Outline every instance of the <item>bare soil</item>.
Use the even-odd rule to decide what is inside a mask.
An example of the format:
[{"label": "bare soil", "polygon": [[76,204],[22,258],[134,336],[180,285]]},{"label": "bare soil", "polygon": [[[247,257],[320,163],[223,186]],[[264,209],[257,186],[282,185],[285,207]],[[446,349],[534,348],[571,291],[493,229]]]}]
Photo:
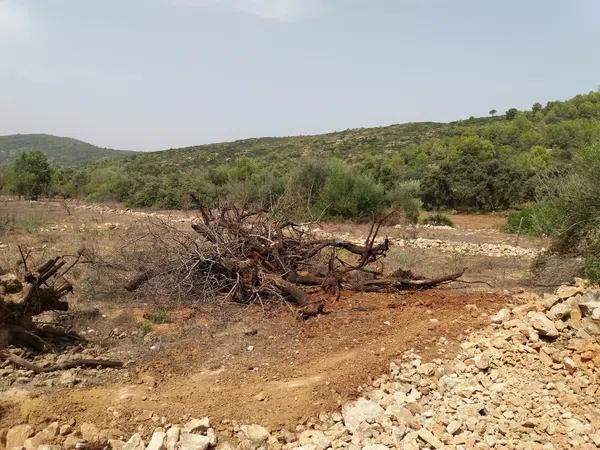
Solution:
[{"label": "bare soil", "polygon": [[[444,338],[456,346],[469,331],[489,323],[489,316],[509,300],[505,294],[523,289],[529,278],[529,260],[514,258],[461,257],[422,249],[394,249],[388,259],[388,265],[419,269],[425,275],[446,273],[463,264],[470,268],[467,279],[475,284],[453,284],[444,289],[407,293],[402,295],[343,293],[339,300],[329,302],[324,315],[305,321],[299,320],[293,310],[285,306],[193,305],[172,305],[167,311],[168,323],[151,326],[151,331],[143,338],[137,335],[145,314],[156,309],[155,302],[138,299],[118,289],[108,290],[106,286],[89,286],[92,274],[84,267],[73,273],[77,290],[71,301],[75,309],[99,307],[100,317],[78,324],[81,329],[94,328],[88,338],[99,347],[116,347],[124,357],[132,360],[125,377],[106,378],[71,388],[25,385],[14,385],[1,394],[0,427],[24,422],[39,423],[58,418],[93,422],[100,426],[130,431],[142,424],[142,411],[152,411],[170,421],[177,421],[186,416],[210,416],[218,421],[231,420],[260,423],[275,429],[289,427],[337,407],[360,392],[360,387],[385,372],[390,362],[412,347],[427,359],[439,356],[435,342]],[[111,253],[136,228],[144,225],[145,217],[114,212],[66,207],[58,203],[5,201],[0,206],[0,216],[15,218],[21,224],[0,232],[0,267],[9,267],[15,261],[18,244],[36,248],[40,253],[70,254],[82,246],[92,246],[101,253]],[[498,218],[452,216],[458,230],[426,229],[426,233],[440,239],[495,241],[515,240],[497,229]],[[348,232],[358,237],[363,231],[361,225],[328,224],[323,227],[331,232]],[[184,227],[192,213],[176,212],[171,216]],[[129,333],[127,338],[115,339],[110,332],[116,327]],[[538,246],[544,242],[522,238],[520,245]],[[389,226],[383,234],[404,232]],[[37,229],[23,229],[34,222]],[[474,225],[487,231],[472,231]]]}]

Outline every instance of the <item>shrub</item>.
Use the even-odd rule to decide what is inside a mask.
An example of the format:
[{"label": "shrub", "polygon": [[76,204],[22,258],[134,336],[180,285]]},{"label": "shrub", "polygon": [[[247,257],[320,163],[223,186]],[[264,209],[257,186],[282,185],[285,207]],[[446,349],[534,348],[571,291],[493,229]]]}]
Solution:
[{"label": "shrub", "polygon": [[509,233],[520,233],[528,235],[541,236],[557,236],[560,232],[562,228],[563,214],[558,204],[554,201],[548,200],[534,204],[516,212],[513,212],[508,215],[504,230]]},{"label": "shrub", "polygon": [[383,188],[372,179],[366,176],[357,173],[346,164],[339,161],[334,161],[320,193],[318,205],[319,209],[326,209],[328,216],[346,218],[364,218],[373,215],[379,215],[383,210],[385,200]]},{"label": "shrub", "polygon": [[575,171],[563,182],[558,194],[557,203],[563,215],[563,230],[557,238],[557,244],[559,249],[579,252],[585,255],[600,255],[600,141],[596,144],[580,150],[575,156]]},{"label": "shrub", "polygon": [[160,324],[168,323],[170,320],[166,311],[162,309],[157,309],[146,315],[145,314],[145,318],[149,320],[151,323],[159,325]]},{"label": "shrub", "polygon": [[419,197],[420,183],[414,179],[406,182],[399,183],[389,192],[387,193],[386,198],[389,205],[394,209],[402,212],[407,222],[413,224],[417,224],[422,203]]},{"label": "shrub", "polygon": [[423,224],[427,225],[438,226],[445,226],[454,227],[454,223],[449,217],[442,213],[436,213],[427,217],[423,220]]},{"label": "shrub", "polygon": [[586,276],[592,283],[596,284],[600,283],[600,257],[590,257],[586,259],[585,268],[585,272]]}]

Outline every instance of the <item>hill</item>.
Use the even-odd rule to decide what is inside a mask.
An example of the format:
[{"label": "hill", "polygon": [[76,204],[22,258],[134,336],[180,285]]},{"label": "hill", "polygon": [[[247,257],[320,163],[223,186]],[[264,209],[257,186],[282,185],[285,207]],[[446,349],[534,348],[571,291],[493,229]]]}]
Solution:
[{"label": "hill", "polygon": [[16,155],[24,151],[38,150],[46,154],[50,162],[54,164],[71,166],[97,162],[130,156],[136,152],[114,150],[112,149],[98,147],[88,143],[71,138],[65,137],[60,137],[44,134],[18,134],[14,135],[0,136],[0,165],[10,163]]},{"label": "hill", "polygon": [[474,118],[447,123],[421,122],[370,128],[351,129],[326,134],[288,137],[266,137],[128,155],[118,161],[106,159],[114,154],[102,155],[105,160],[62,171],[51,193],[89,198],[98,201],[122,201],[131,206],[173,208],[193,206],[191,198],[201,199],[206,203],[228,201],[272,205],[282,196],[298,204],[339,217],[366,217],[389,206],[401,204],[413,218],[421,204],[430,209],[446,208],[477,211],[504,210],[532,201],[556,184],[558,177],[569,171],[581,150],[600,140],[600,92],[590,92],[567,100],[533,104],[530,110],[519,111],[514,108],[499,116]]},{"label": "hill", "polygon": [[392,154],[412,144],[417,144],[429,139],[440,136],[449,129],[449,124],[428,122],[399,124],[383,127],[350,129],[342,131],[323,134],[286,137],[267,137],[246,139],[231,142],[202,145],[139,154],[129,160],[132,164],[149,165],[159,164],[168,170],[175,170],[195,168],[204,168],[232,162],[237,157],[244,156],[279,165],[286,165],[304,156],[325,157],[335,157],[352,160],[366,154]]}]

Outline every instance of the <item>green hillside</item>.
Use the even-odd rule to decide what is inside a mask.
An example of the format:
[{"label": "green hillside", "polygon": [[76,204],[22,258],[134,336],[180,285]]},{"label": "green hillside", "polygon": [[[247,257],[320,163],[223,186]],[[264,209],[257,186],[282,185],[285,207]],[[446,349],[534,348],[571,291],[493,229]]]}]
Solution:
[{"label": "green hillside", "polygon": [[141,166],[158,164],[168,170],[187,170],[191,168],[204,168],[229,163],[237,157],[242,156],[254,158],[266,162],[284,166],[304,156],[327,157],[336,157],[352,160],[368,154],[393,154],[410,145],[419,143],[443,135],[450,128],[449,124],[424,122],[393,125],[385,127],[350,129],[343,131],[317,135],[285,137],[267,137],[247,139],[231,142],[202,145],[140,154],[129,160],[132,164]]},{"label": "green hillside", "polygon": [[[70,163],[85,161],[92,150],[106,160],[55,171],[50,194],[87,198],[96,201],[122,201],[131,206],[174,208],[193,206],[190,193],[208,203],[228,201],[252,203],[269,206],[281,199],[318,212],[325,210],[331,216],[351,218],[366,217],[387,207],[401,205],[410,216],[422,205],[429,209],[447,208],[476,211],[504,210],[535,200],[568,173],[581,151],[600,139],[600,92],[591,92],[568,100],[534,104],[529,110],[519,111],[514,108],[494,117],[471,118],[448,123],[410,123],[383,127],[354,129],[319,135],[287,137],[267,137],[129,155],[117,161],[106,159],[119,153],[88,146],[84,152],[60,138],[62,154],[70,154]],[[14,180],[6,170],[3,190],[14,193]]]},{"label": "green hillside", "polygon": [[15,135],[0,136],[0,165],[9,163],[20,153],[26,151],[38,150],[47,155],[49,161],[54,164],[65,165],[78,165],[103,161],[132,155],[134,152],[116,150],[98,147],[88,143],[71,138],[54,136],[45,134],[17,134]]}]

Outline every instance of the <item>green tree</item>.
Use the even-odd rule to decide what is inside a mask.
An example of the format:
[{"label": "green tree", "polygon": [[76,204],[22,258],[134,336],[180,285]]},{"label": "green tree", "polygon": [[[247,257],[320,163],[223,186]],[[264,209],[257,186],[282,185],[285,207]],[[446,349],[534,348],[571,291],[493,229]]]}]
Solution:
[{"label": "green tree", "polygon": [[489,115],[494,116],[497,114],[497,110],[495,109],[493,109],[489,111]]},{"label": "green tree", "polygon": [[39,151],[22,152],[12,164],[10,172],[11,185],[11,189],[14,193],[32,200],[37,200],[39,196],[47,193],[51,183],[52,177],[52,171],[45,154]]},{"label": "green tree", "polygon": [[510,108],[510,109],[506,111],[505,116],[507,120],[512,120],[517,116],[518,110],[515,108]]}]

